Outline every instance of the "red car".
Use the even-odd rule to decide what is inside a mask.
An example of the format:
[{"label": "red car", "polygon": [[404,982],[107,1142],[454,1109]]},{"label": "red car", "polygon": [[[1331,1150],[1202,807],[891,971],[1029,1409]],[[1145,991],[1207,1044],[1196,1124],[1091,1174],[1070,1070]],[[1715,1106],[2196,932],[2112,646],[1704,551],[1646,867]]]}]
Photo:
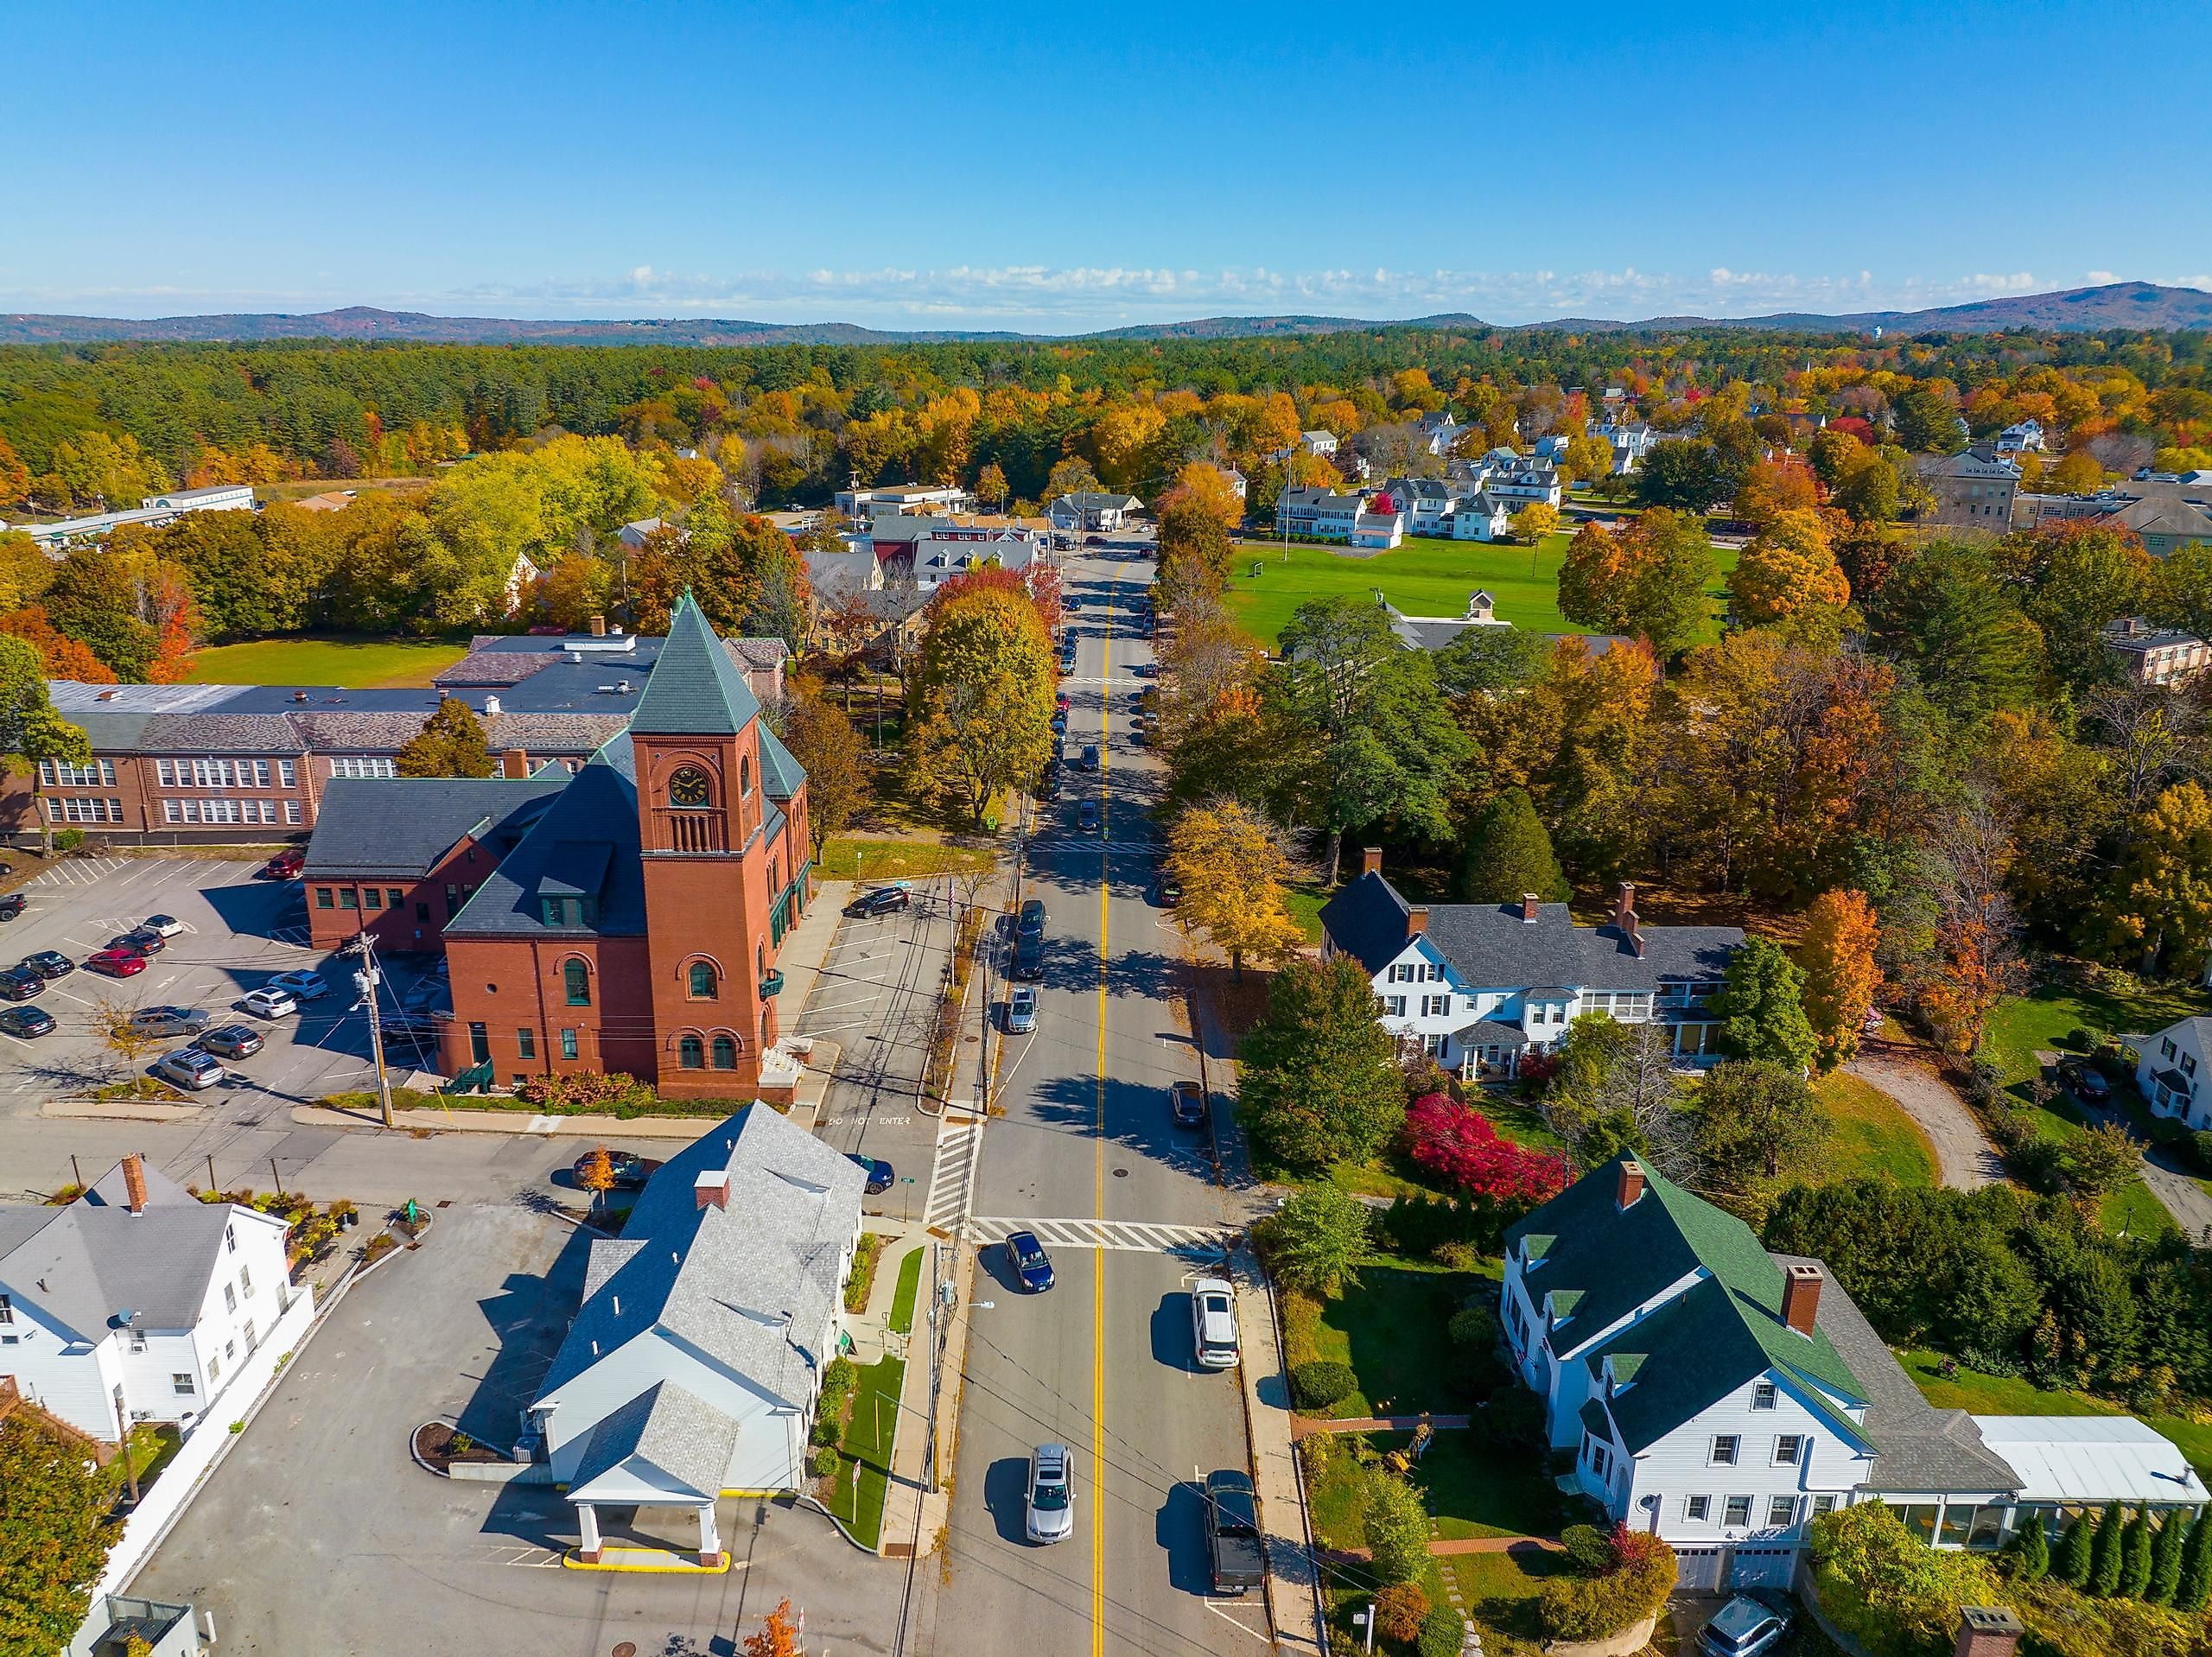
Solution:
[{"label": "red car", "polygon": [[83,963],[86,969],[117,978],[128,977],[145,971],[149,964],[144,956],[130,949],[111,948],[89,955]]},{"label": "red car", "polygon": [[262,878],[276,880],[288,880],[299,878],[304,868],[304,851],[298,848],[291,848],[280,853],[270,860],[261,872]]}]

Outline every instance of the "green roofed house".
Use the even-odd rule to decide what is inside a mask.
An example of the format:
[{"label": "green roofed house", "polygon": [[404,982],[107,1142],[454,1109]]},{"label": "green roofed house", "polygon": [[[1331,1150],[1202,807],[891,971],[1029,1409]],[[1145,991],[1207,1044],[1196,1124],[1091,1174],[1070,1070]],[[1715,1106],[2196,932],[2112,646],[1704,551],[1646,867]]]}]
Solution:
[{"label": "green roofed house", "polygon": [[1848,1296],[1817,1260],[1770,1254],[1744,1222],[1674,1184],[1641,1159],[1625,1156],[1592,1172],[1509,1229],[1500,1315],[1516,1373],[1545,1399],[1549,1444],[1574,1454],[1573,1483],[1614,1519],[1658,1534],[1676,1550],[1683,1587],[1697,1590],[1789,1584],[1811,1518],[1860,1500],[1893,1504],[1911,1528],[1933,1545],[1994,1549],[2021,1524],[2040,1522],[2055,1533],[2074,1513],[2112,1501],[2157,1508],[2197,1508],[2209,1495],[2178,1450],[2138,1421],[2099,1418],[2094,1448],[2082,1442],[2077,1423],[2044,1418],[1979,1418],[1929,1406]]}]

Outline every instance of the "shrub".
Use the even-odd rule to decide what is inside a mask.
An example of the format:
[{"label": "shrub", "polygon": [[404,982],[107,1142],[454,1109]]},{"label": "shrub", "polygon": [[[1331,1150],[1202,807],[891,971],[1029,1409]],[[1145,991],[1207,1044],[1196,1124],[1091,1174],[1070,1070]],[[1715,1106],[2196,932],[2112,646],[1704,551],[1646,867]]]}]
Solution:
[{"label": "shrub", "polygon": [[1339,1447],[1334,1435],[1324,1432],[1310,1434],[1297,1442],[1301,1467],[1309,1483],[1324,1476],[1337,1460]]},{"label": "shrub", "polygon": [[634,1114],[653,1108],[659,1101],[652,1086],[624,1073],[578,1072],[563,1075],[541,1075],[526,1077],[515,1089],[515,1098],[544,1113],[554,1114],[611,1111],[617,1114]]},{"label": "shrub", "polygon": [[1564,1187],[1567,1171],[1565,1159],[1555,1152],[1533,1152],[1499,1136],[1484,1114],[1439,1093],[1421,1098],[1408,1110],[1403,1132],[1408,1154],[1416,1165],[1466,1195],[1518,1214],[1548,1200]]},{"label": "shrub", "polygon": [[1579,1524],[1567,1527],[1560,1534],[1567,1562],[1578,1574],[1587,1576],[1601,1575],[1611,1568],[1614,1553],[1605,1533],[1591,1525]]},{"label": "shrub", "polygon": [[2198,1130],[2193,1136],[2193,1146],[2196,1160],[2202,1168],[2212,1172],[2212,1129]]},{"label": "shrub", "polygon": [[808,1455],[807,1464],[810,1474],[817,1478],[831,1477],[836,1473],[839,1463],[839,1453],[835,1448],[824,1445],[814,1448]]},{"label": "shrub", "polygon": [[1431,1607],[1422,1623],[1415,1647],[1419,1657],[1457,1657],[1464,1646],[1465,1626],[1461,1616],[1447,1603]]},{"label": "shrub", "polygon": [[1932,1549],[1909,1533],[1896,1512],[1883,1503],[1867,1502],[1840,1509],[1813,1521],[1810,1540],[1820,1601],[1836,1625],[1875,1651],[1934,1653],[1948,1650],[1963,1605],[2005,1603],[2006,1599],[1985,1556]]},{"label": "shrub", "polygon": [[857,1383],[857,1368],[849,1358],[841,1357],[833,1360],[823,1374],[812,1436],[816,1444],[834,1446],[839,1441],[843,1414],[850,1401]]},{"label": "shrub", "polygon": [[1481,1254],[1473,1241],[1454,1239],[1439,1244],[1433,1251],[1433,1257],[1439,1264],[1452,1271],[1472,1271],[1481,1263]]},{"label": "shrub", "polygon": [[1280,1284],[1321,1297],[1332,1298],[1357,1281],[1357,1267],[1368,1253],[1368,1209],[1358,1199],[1331,1184],[1315,1184],[1303,1188],[1286,1202],[1281,1210],[1257,1228],[1271,1268]]},{"label": "shrub", "polygon": [[1480,1414],[1491,1442],[1501,1449],[1532,1457],[1544,1446],[1544,1406],[1537,1395],[1525,1387],[1516,1385],[1500,1389],[1490,1400]]},{"label": "shrub", "polygon": [[2128,1598],[2143,1598],[2151,1585],[2153,1566],[2151,1521],[2147,1509],[2139,1508],[2122,1532],[2120,1594]]},{"label": "shrub", "polygon": [[1623,1631],[1659,1611],[1675,1586],[1678,1566],[1672,1549],[1649,1534],[1617,1524],[1609,1534],[1600,1534],[1588,1527],[1571,1527],[1567,1532],[1569,1557],[1584,1571],[1586,1560],[1600,1567],[1596,1573],[1552,1578],[1544,1584],[1538,1603],[1539,1617],[1547,1634],[1554,1639],[1578,1641],[1603,1639]]},{"label": "shrub", "polygon": [[1487,1357],[1496,1346],[1499,1336],[1497,1317],[1485,1306],[1467,1306],[1453,1315],[1447,1324],[1447,1333],[1454,1346],[1478,1356]]},{"label": "shrub", "polygon": [[1421,1575],[1428,1565],[1428,1518],[1419,1495],[1405,1479],[1376,1470],[1368,1475],[1363,1508],[1363,1531],[1375,1577],[1386,1586],[1410,1582]]},{"label": "shrub", "polygon": [[1356,1374],[1350,1364],[1319,1360],[1298,1364],[1289,1373],[1294,1400],[1300,1409],[1313,1410],[1325,1409],[1353,1392],[1357,1383]]},{"label": "shrub", "polygon": [[1410,1644],[1417,1641],[1431,1607],[1425,1591],[1416,1584],[1406,1583],[1382,1590],[1375,1603],[1377,1631],[1382,1638],[1396,1644]]},{"label": "shrub", "polygon": [[2089,1520],[2086,1514],[2078,1514],[2064,1529],[2052,1562],[2050,1573],[2064,1583],[2077,1589],[2084,1586],[2088,1581],[2091,1558],[2091,1534]]},{"label": "shrub", "polygon": [[75,851],[83,845],[86,837],[83,829],[69,828],[56,831],[52,840],[56,852],[64,854]]},{"label": "shrub", "polygon": [[2119,1590],[2124,1570],[2123,1534],[2126,1524],[2119,1502],[2108,1503],[2096,1526],[2093,1539],[2088,1590],[2100,1597],[2110,1597]]}]

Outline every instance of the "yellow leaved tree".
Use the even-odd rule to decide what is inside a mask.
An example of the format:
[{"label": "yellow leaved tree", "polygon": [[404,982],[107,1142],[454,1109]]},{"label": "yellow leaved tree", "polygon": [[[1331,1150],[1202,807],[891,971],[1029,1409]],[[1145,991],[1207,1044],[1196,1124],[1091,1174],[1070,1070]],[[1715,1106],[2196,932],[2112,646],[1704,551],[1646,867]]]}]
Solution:
[{"label": "yellow leaved tree", "polygon": [[1281,964],[1298,953],[1302,936],[1285,909],[1285,886],[1293,869],[1274,827],[1235,800],[1221,800],[1185,809],[1170,830],[1166,868],[1181,892],[1179,910],[1185,925],[1196,928],[1230,957],[1233,975],[1240,975],[1246,957],[1270,965]]}]

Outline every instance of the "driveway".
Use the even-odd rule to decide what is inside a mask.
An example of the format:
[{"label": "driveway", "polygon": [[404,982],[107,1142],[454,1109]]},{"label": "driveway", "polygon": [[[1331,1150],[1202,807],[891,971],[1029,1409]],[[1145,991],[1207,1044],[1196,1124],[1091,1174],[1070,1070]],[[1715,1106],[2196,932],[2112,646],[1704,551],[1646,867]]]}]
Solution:
[{"label": "driveway", "polygon": [[1864,1052],[1847,1064],[1845,1070],[1890,1096],[1926,1133],[1936,1151],[1942,1185],[1964,1190],[2005,1181],[2002,1162],[1963,1101],[1925,1062],[1879,1051]]},{"label": "driveway", "polygon": [[575,1540],[569,1506],[553,1489],[447,1482],[413,1463],[407,1444],[416,1425],[444,1414],[495,1443],[510,1435],[563,1333],[580,1291],[584,1235],[564,1221],[517,1207],[458,1206],[439,1211],[423,1248],[395,1256],[349,1293],[130,1588],[135,1594],[190,1601],[213,1613],[225,1654],[378,1657],[395,1652],[607,1653],[626,1641],[650,1654],[725,1653],[784,1597],[806,1609],[808,1635],[842,1649],[883,1650],[896,1623],[905,1569],[856,1552],[820,1515],[772,1502],[725,1501],[717,1519],[738,1559],[728,1574],[709,1577],[615,1574],[562,1569],[562,1551]]}]

